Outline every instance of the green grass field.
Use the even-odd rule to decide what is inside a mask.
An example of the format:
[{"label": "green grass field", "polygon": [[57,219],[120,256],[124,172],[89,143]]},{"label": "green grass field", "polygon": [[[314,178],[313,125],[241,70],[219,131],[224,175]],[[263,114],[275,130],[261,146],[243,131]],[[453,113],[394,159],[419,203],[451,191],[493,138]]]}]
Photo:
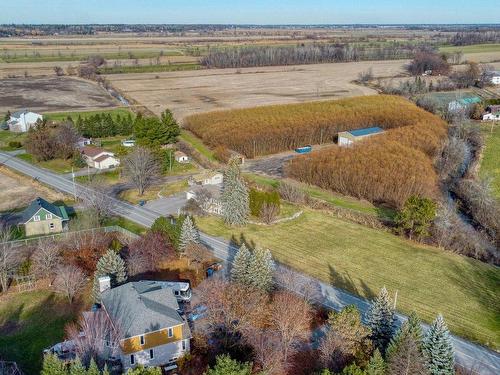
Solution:
[{"label": "green grass field", "polygon": [[200,64],[192,63],[180,63],[178,64],[173,64],[149,65],[127,66],[112,66],[100,68],[99,71],[100,74],[113,74],[136,73],[146,73],[167,72],[178,71],[195,70],[203,68]]},{"label": "green grass field", "polygon": [[[386,220],[391,220],[394,218],[395,212],[388,208],[380,208],[375,206],[369,202],[360,200],[334,193],[334,192],[322,189],[321,188],[296,181],[292,182],[306,194],[313,198],[318,199],[335,206],[375,216],[378,216]],[[279,187],[280,180],[265,176],[255,174],[243,173],[244,177],[248,180],[260,185],[267,187],[275,188],[275,189]]]},{"label": "green grass field", "polygon": [[76,308],[69,306],[66,300],[62,300],[51,292],[42,290],[19,293],[0,297],[0,358],[17,362],[23,372],[28,375],[39,374],[42,364],[43,350],[64,339],[64,326],[75,319],[77,315]]},{"label": "green grass field", "polygon": [[444,46],[439,48],[439,52],[444,52],[451,53],[461,51],[464,53],[473,53],[496,52],[500,52],[500,43],[495,44],[482,44],[462,46]]},{"label": "green grass field", "polygon": [[26,133],[14,133],[7,130],[0,130],[0,149],[6,151],[11,151],[15,149],[9,146],[9,142],[13,141],[17,141],[23,143],[26,137]]},{"label": "green grass field", "polygon": [[500,300],[498,289],[500,282],[500,270],[484,263],[443,251],[433,247],[419,245],[388,233],[338,219],[326,213],[306,209],[303,215],[295,220],[271,226],[248,225],[242,228],[227,228],[220,219],[212,217],[196,219],[200,229],[207,233],[229,239],[234,236],[238,239],[242,233],[245,238],[271,250],[276,259],[306,273],[366,298],[373,297],[384,284],[393,295],[398,290],[398,310],[407,313],[414,309],[426,322],[433,320],[437,313],[443,313],[453,333],[498,349],[500,345],[500,321],[498,311]]},{"label": "green grass field", "polygon": [[483,152],[480,170],[480,175],[482,178],[491,179],[491,186],[494,194],[500,201],[500,124],[496,123],[497,124],[482,124],[482,131],[486,141],[485,147]]},{"label": "green grass field", "polygon": [[123,116],[130,114],[133,116],[135,115],[128,108],[123,107],[117,108],[106,110],[107,109],[102,110],[86,111],[64,112],[43,113],[45,119],[52,121],[59,121],[66,120],[68,116],[71,116],[73,120],[76,120],[80,115],[83,119],[97,114],[111,114],[112,117]]},{"label": "green grass field", "polygon": [[[70,159],[65,160],[59,158],[46,161],[41,161],[39,162],[35,160],[31,154],[21,154],[16,156],[16,157],[25,161],[32,164],[42,168],[45,168],[54,172],[63,174],[64,173],[68,173],[72,172],[72,160]],[[73,167],[73,170],[76,171],[80,170],[82,168]]]}]

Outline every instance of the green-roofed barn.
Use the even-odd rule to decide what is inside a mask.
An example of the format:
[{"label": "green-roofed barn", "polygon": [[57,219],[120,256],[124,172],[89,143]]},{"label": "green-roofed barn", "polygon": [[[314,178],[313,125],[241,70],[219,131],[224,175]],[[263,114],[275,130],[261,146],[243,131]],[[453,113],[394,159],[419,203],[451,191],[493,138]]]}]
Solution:
[{"label": "green-roofed barn", "polygon": [[25,227],[26,236],[43,235],[63,232],[66,223],[69,220],[67,212],[64,206],[57,206],[48,202],[42,198],[38,197],[23,211],[21,222]]}]

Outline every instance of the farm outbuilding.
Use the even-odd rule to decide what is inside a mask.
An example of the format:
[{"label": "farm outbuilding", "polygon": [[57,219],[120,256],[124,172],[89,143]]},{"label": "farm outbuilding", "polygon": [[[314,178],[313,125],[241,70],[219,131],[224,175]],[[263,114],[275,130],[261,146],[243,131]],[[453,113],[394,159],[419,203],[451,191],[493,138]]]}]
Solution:
[{"label": "farm outbuilding", "polygon": [[385,131],[379,127],[368,127],[370,128],[365,128],[352,130],[338,133],[338,145],[346,147],[351,145],[356,142],[367,138]]},{"label": "farm outbuilding", "polygon": [[189,163],[190,159],[189,158],[184,152],[180,151],[177,151],[174,153],[175,159],[178,163]]}]

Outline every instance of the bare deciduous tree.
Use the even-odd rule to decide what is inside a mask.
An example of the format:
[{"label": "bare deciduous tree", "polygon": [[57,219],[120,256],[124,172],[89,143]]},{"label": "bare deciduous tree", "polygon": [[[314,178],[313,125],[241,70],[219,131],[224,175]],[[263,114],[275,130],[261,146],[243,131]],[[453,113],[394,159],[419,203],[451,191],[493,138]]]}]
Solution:
[{"label": "bare deciduous tree", "polygon": [[117,322],[112,321],[108,314],[102,309],[94,312],[87,312],[83,313],[77,324],[73,323],[66,327],[66,334],[69,339],[73,340],[76,348],[76,353],[85,365],[89,364],[92,358],[97,362],[102,364],[106,358],[113,354],[118,354],[120,346],[121,331]]},{"label": "bare deciduous tree", "polygon": [[78,197],[82,202],[85,207],[93,212],[100,222],[106,218],[112,216],[113,213],[116,206],[116,202],[109,194],[105,186],[98,179],[94,179],[85,187],[81,187],[77,192]]},{"label": "bare deciduous tree", "polygon": [[16,249],[10,244],[8,242],[11,238],[12,234],[10,228],[6,225],[0,223],[0,287],[2,292],[6,292],[8,288],[9,284],[9,280],[11,276],[15,271],[22,261],[22,257],[18,249]]},{"label": "bare deciduous tree", "polygon": [[279,206],[275,204],[264,202],[262,206],[260,212],[260,217],[264,223],[269,224],[273,223],[279,213]]},{"label": "bare deciduous tree", "polygon": [[55,135],[56,142],[58,147],[57,154],[61,157],[65,159],[72,157],[76,149],[77,143],[80,137],[80,135],[74,125],[70,122],[65,122],[58,126],[57,131]]},{"label": "bare deciduous tree", "polygon": [[41,240],[43,241],[39,241],[36,247],[32,256],[32,266],[33,272],[37,278],[42,278],[49,277],[53,275],[61,260],[60,254],[61,250],[59,247],[57,242],[45,240]]},{"label": "bare deciduous tree", "polygon": [[148,149],[144,147],[136,147],[134,151],[127,155],[123,162],[124,173],[133,185],[138,189],[139,195],[143,195],[146,189],[156,182],[160,176],[160,165],[157,157]]},{"label": "bare deciduous tree", "polygon": [[[153,231],[146,234],[130,243],[128,249],[128,253],[126,259],[129,271],[132,271],[131,275],[136,275],[145,272],[157,270],[161,262],[175,257],[175,251],[172,245],[165,235],[157,231]],[[138,263],[133,264],[134,260]]]},{"label": "bare deciduous tree", "polygon": [[56,276],[53,285],[56,291],[57,292],[63,294],[68,300],[70,304],[74,301],[74,297],[85,287],[86,281],[86,276],[81,269],[73,265],[63,265],[56,268]]}]

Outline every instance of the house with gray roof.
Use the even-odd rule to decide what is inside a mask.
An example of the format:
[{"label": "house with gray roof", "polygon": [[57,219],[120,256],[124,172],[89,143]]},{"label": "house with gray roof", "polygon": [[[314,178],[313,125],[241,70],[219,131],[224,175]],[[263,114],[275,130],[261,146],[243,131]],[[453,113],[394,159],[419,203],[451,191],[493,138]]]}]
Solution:
[{"label": "house with gray roof", "polygon": [[22,212],[20,224],[24,225],[26,236],[43,235],[63,232],[64,228],[69,219],[65,206],[58,206],[51,203],[42,198],[38,197]]},{"label": "house with gray roof", "polygon": [[180,314],[180,308],[173,289],[168,283],[152,281],[144,281],[130,282],[113,288],[109,288],[109,283],[100,279],[102,308],[108,315],[113,323],[118,329],[120,337],[120,357],[124,370],[140,365],[149,366],[162,366],[173,362],[189,352],[191,332],[186,321]]}]

